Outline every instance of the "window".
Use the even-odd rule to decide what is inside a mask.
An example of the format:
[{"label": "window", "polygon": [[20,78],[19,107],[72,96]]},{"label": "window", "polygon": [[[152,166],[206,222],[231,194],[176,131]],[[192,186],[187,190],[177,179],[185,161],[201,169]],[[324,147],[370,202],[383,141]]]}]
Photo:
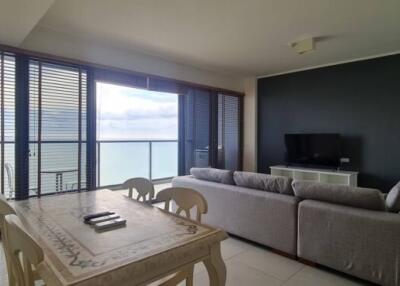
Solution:
[{"label": "window", "polygon": [[178,175],[178,95],[173,93],[153,91],[97,81],[96,86],[97,118],[97,165],[98,186],[104,186],[120,184],[131,177],[143,177],[156,180],[172,177]]},{"label": "window", "polygon": [[192,167],[208,167],[210,166],[223,169],[237,170],[241,169],[241,97],[225,94],[218,94],[211,91],[200,89],[191,89],[185,93],[183,103],[184,133],[182,139],[184,142],[184,151],[182,152],[184,167],[181,172],[184,174],[189,174]]},{"label": "window", "polygon": [[165,78],[126,71],[119,71],[87,65],[75,64],[49,56],[45,58],[35,56],[30,52],[12,52],[0,51],[0,190],[5,196],[21,199],[50,193],[93,189],[97,186],[118,185],[128,178],[139,176],[155,180],[169,179],[174,176],[188,174],[191,167],[205,167],[209,166],[230,169],[241,169],[241,119],[242,97],[237,94]]},{"label": "window", "polygon": [[240,135],[241,117],[241,105],[239,97],[222,94],[218,94],[218,168],[233,170],[237,170],[241,168],[241,140]]},{"label": "window", "polygon": [[11,198],[15,196],[15,191],[14,187],[15,183],[14,171],[15,167],[14,161],[15,131],[15,59],[14,55],[3,52],[0,52],[0,145],[0,166],[1,170],[0,175],[1,189],[1,193],[5,195],[7,198]]},{"label": "window", "polygon": [[183,154],[185,159],[184,162],[184,173],[189,175],[191,167],[207,167],[211,165],[210,159],[211,135],[211,93],[205,90],[190,89],[184,96],[184,106],[183,110],[184,116],[184,150]]},{"label": "window", "polygon": [[86,189],[86,113],[87,79],[86,71],[80,68],[46,62],[38,60],[31,60],[29,66],[29,146],[30,150],[29,159],[29,183],[30,195],[38,195],[48,193]]}]

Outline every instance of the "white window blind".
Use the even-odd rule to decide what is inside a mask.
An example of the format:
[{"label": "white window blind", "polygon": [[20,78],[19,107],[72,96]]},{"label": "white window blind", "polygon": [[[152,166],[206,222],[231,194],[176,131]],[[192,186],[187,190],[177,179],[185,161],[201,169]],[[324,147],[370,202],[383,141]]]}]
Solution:
[{"label": "white window blind", "polygon": [[15,196],[15,180],[14,173],[15,165],[14,161],[15,133],[15,56],[11,54],[0,51],[0,145],[0,166],[1,170],[0,175],[1,189],[1,193],[10,198]]},{"label": "white window blind", "polygon": [[29,99],[30,103],[29,114],[29,134],[30,156],[29,161],[30,195],[81,190],[86,189],[86,130],[87,108],[86,104],[87,92],[87,70],[77,67],[40,61],[35,59],[30,61],[29,80]]}]

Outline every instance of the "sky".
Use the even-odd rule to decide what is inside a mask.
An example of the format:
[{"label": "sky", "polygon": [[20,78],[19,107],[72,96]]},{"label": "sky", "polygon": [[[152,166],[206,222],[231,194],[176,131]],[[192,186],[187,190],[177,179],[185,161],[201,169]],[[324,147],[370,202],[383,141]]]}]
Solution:
[{"label": "sky", "polygon": [[158,92],[106,83],[101,82],[97,82],[96,86],[97,98],[97,140],[141,140],[160,139],[177,140],[178,136],[178,98],[177,94]]}]

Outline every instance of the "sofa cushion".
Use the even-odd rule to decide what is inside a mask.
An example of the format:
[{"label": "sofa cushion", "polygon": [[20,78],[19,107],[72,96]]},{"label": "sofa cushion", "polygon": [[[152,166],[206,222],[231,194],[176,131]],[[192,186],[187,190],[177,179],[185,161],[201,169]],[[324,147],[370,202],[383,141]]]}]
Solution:
[{"label": "sofa cushion", "polygon": [[279,176],[275,176],[266,174],[256,173],[249,172],[235,171],[233,177],[235,182],[238,186],[267,191],[277,193],[289,195],[294,195],[291,185],[292,179],[287,177]]},{"label": "sofa cushion", "polygon": [[379,190],[366,188],[354,188],[346,186],[323,183],[319,183],[302,181],[294,181],[292,184],[295,195],[303,199],[308,199],[327,202],[371,210],[384,211],[386,210],[385,199],[384,201],[383,195]]},{"label": "sofa cushion", "polygon": [[386,200],[386,204],[389,211],[394,212],[400,212],[400,182],[398,182],[390,191],[387,195]]},{"label": "sofa cushion", "polygon": [[218,169],[212,168],[191,168],[190,171],[191,175],[198,179],[208,181],[231,185],[234,185],[233,175],[233,171],[229,170]]}]

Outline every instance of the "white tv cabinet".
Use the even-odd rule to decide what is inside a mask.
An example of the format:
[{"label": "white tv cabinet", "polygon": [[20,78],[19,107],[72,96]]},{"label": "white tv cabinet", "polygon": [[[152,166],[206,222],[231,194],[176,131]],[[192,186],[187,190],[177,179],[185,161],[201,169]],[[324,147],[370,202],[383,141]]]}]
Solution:
[{"label": "white tv cabinet", "polygon": [[297,180],[318,182],[335,184],[344,185],[352,187],[357,187],[357,182],[358,172],[334,170],[319,169],[307,168],[293,167],[281,165],[280,165],[270,167],[271,175],[276,175],[289,177]]}]

